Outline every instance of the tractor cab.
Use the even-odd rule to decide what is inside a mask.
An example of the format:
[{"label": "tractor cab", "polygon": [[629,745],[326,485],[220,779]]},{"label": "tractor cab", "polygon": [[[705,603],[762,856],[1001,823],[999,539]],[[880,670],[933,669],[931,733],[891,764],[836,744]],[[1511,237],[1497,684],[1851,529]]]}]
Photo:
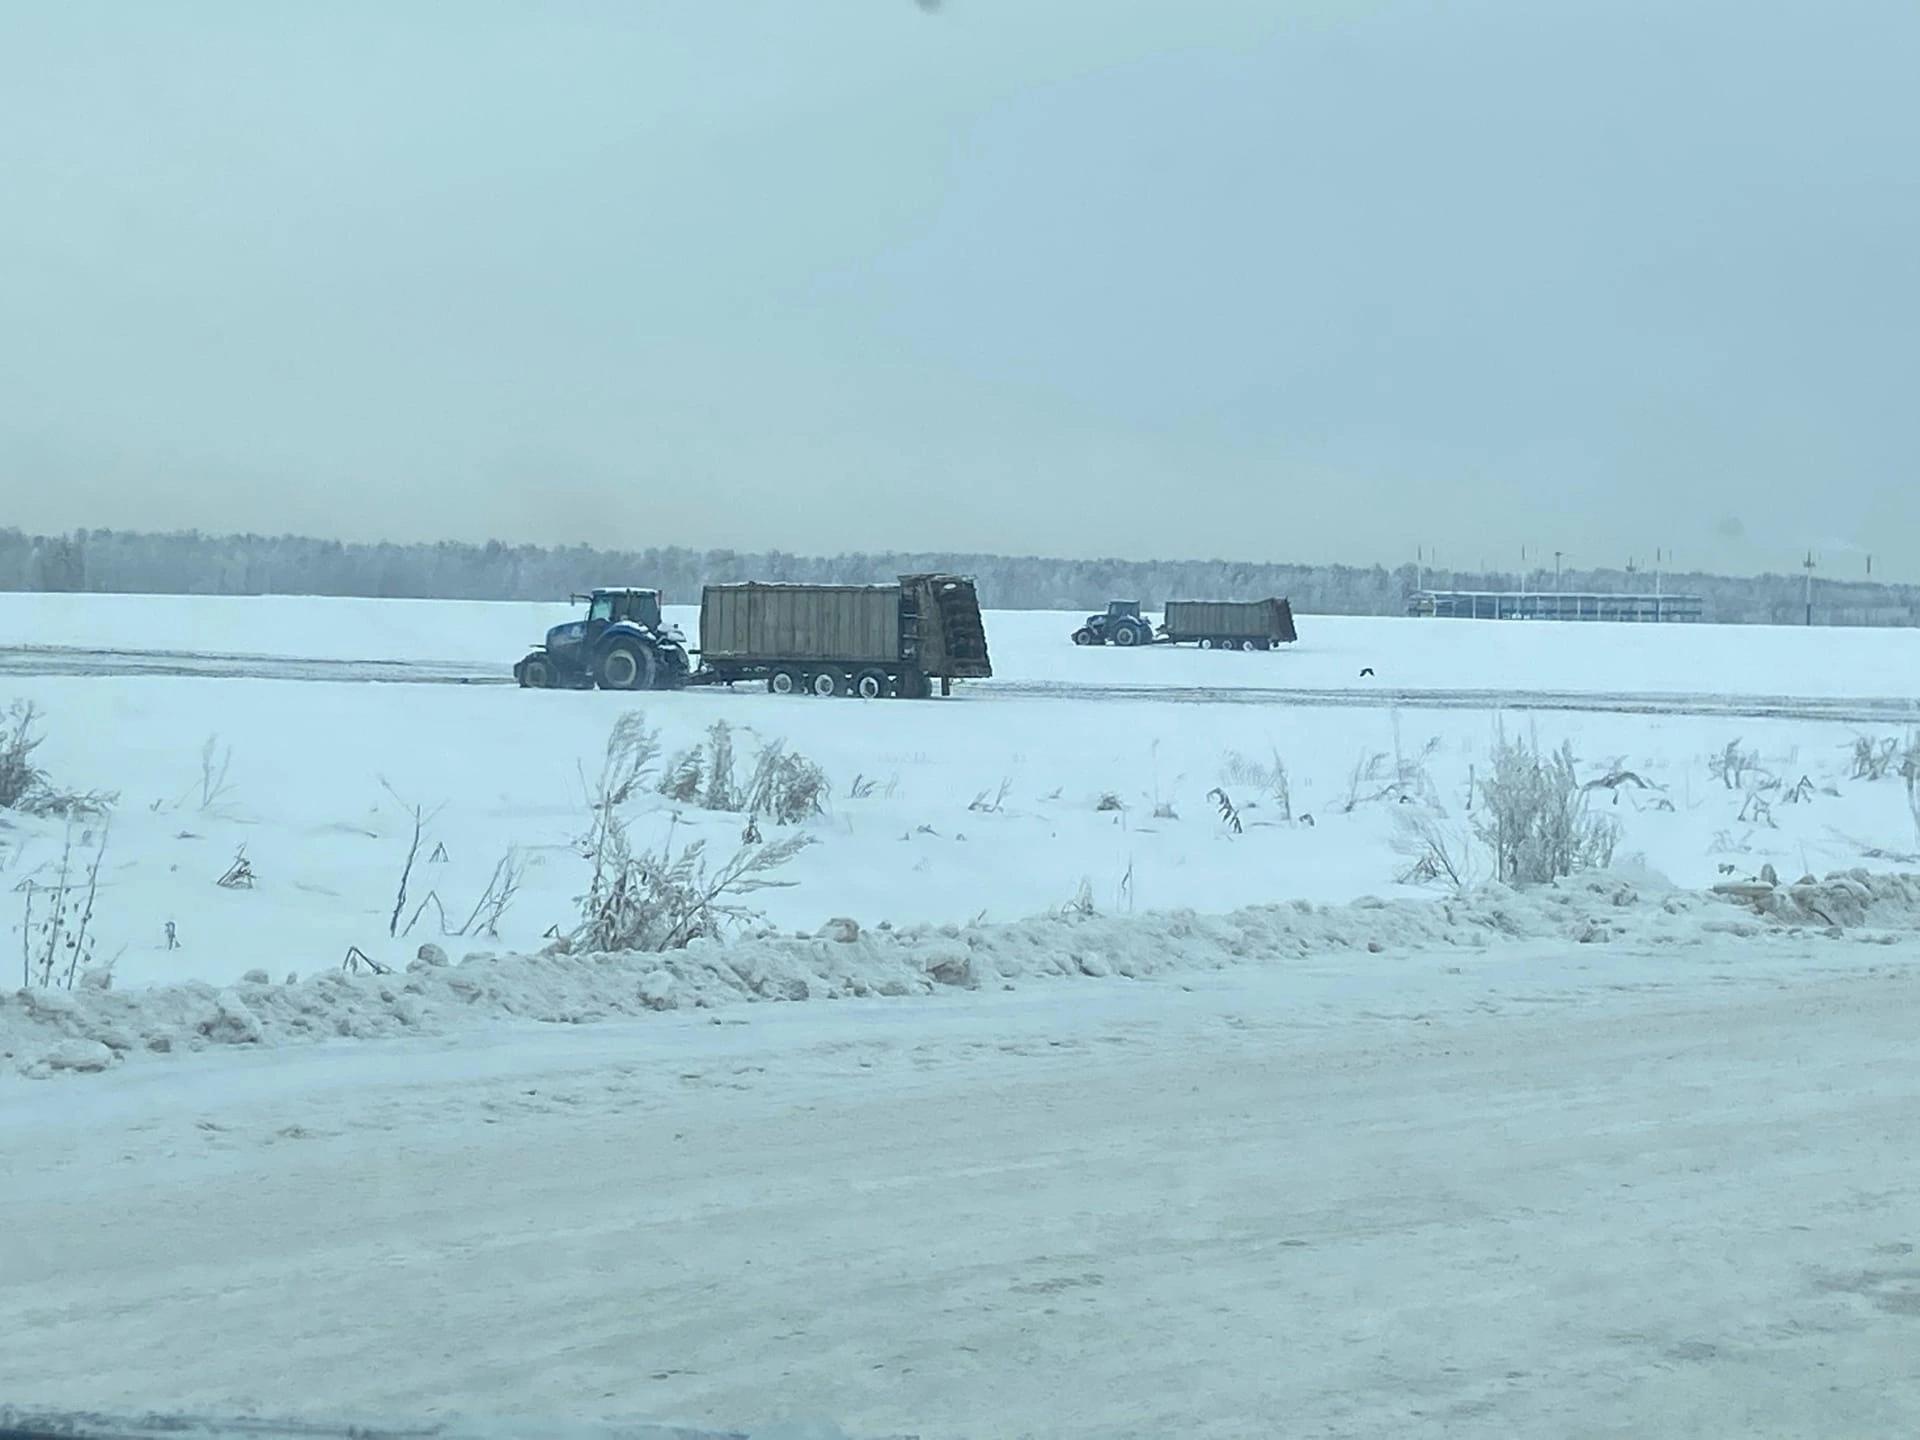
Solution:
[{"label": "tractor cab", "polygon": [[596,633],[610,624],[629,622],[657,632],[661,627],[660,593],[655,589],[606,588],[593,590],[590,595],[575,595],[571,598],[577,603],[588,603],[586,622],[588,633]]},{"label": "tractor cab", "polygon": [[1141,605],[1139,601],[1110,600],[1104,619],[1111,625],[1120,619],[1132,619],[1137,620],[1141,618]]}]

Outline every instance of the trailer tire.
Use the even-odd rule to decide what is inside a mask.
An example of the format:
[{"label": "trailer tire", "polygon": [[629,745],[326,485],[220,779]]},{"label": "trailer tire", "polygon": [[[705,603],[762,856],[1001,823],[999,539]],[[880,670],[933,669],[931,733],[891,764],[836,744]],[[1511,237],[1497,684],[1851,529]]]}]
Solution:
[{"label": "trailer tire", "polygon": [[1257,642],[1250,638],[1241,641],[1240,647],[1243,652],[1253,652],[1257,647]]},{"label": "trailer tire", "polygon": [[878,699],[888,697],[892,692],[892,685],[885,672],[877,669],[868,669],[862,671],[853,678],[853,693],[861,699]]},{"label": "trailer tire", "polygon": [[522,688],[546,689],[553,687],[553,675],[549,664],[543,657],[529,656],[519,665],[517,678]]},{"label": "trailer tire", "polygon": [[1137,644],[1140,638],[1138,630],[1130,625],[1121,625],[1113,633],[1114,643],[1122,647],[1131,647]]},{"label": "trailer tire", "polygon": [[1202,636],[1197,643],[1200,650],[1210,650],[1215,648],[1213,638]]},{"label": "trailer tire", "polygon": [[770,693],[781,695],[793,694],[800,689],[799,678],[794,671],[786,668],[777,668],[770,673],[766,681],[766,687]]},{"label": "trailer tire", "polygon": [[1095,638],[1092,631],[1085,626],[1073,631],[1072,638],[1073,643],[1080,646],[1093,645]]},{"label": "trailer tire", "polygon": [[608,690],[629,691],[651,689],[654,680],[655,660],[652,650],[624,641],[617,641],[606,649],[599,658],[598,674],[601,687]]},{"label": "trailer tire", "polygon": [[848,686],[847,677],[835,671],[821,670],[808,677],[807,684],[809,690],[814,696],[825,697],[847,693]]}]

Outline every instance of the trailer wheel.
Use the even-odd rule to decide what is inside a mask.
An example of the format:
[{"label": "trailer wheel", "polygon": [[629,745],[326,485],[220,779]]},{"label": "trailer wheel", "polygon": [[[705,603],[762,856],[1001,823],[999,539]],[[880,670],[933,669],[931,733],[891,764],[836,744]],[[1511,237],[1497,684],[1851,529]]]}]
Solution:
[{"label": "trailer wheel", "polygon": [[853,690],[858,697],[865,699],[873,699],[886,698],[891,692],[891,684],[885,672],[877,669],[862,670],[854,679]]},{"label": "trailer wheel", "polygon": [[547,661],[543,657],[529,656],[519,667],[518,679],[522,688],[552,688],[553,676]]},{"label": "trailer wheel", "polygon": [[1093,644],[1095,638],[1092,631],[1084,626],[1072,632],[1072,640],[1075,645],[1085,646]]},{"label": "trailer wheel", "polygon": [[1214,642],[1212,638],[1202,636],[1197,643],[1200,650],[1210,650],[1214,648]]},{"label": "trailer wheel", "polygon": [[1241,641],[1240,647],[1243,652],[1253,652],[1257,647],[1256,642],[1249,638]]},{"label": "trailer wheel", "polygon": [[834,671],[823,670],[815,673],[808,680],[808,687],[814,696],[825,697],[846,693],[848,687],[846,677]]},{"label": "trailer wheel", "polygon": [[799,689],[799,681],[797,676],[791,669],[781,668],[771,672],[766,681],[766,685],[769,692],[780,695],[789,695]]},{"label": "trailer wheel", "polygon": [[1122,625],[1115,630],[1113,636],[1114,643],[1123,647],[1132,647],[1137,643],[1140,637],[1137,629],[1130,625]]},{"label": "trailer wheel", "polygon": [[602,688],[619,691],[648,689],[652,686],[655,664],[651,650],[623,642],[616,642],[605,651],[600,660],[599,675]]}]

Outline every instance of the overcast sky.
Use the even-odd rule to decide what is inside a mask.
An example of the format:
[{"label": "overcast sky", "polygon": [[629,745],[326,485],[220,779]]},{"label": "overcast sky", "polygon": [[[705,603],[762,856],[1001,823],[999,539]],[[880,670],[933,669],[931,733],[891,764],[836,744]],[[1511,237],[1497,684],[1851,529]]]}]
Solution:
[{"label": "overcast sky", "polygon": [[447,1],[0,0],[0,525],[283,530],[351,538],[488,538],[827,551],[879,547],[1395,563],[1430,545],[1447,565],[1515,564],[1521,547],[1605,565],[1667,545],[1686,566],[1787,569],[1813,544],[1826,572],[1920,577],[1920,4],[1745,0],[950,0],[931,14],[909,0]]}]

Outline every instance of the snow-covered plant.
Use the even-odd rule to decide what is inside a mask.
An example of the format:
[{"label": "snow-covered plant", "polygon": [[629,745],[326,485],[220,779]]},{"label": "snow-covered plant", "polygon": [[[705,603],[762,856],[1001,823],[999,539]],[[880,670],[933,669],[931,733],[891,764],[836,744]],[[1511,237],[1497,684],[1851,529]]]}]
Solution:
[{"label": "snow-covered plant", "polygon": [[1884,779],[1894,767],[1897,760],[1902,759],[1899,743],[1894,737],[1883,737],[1877,740],[1865,735],[1856,736],[1852,749],[1850,779],[1876,781]]},{"label": "snow-covered plant", "polygon": [[210,734],[203,745],[200,756],[199,809],[203,812],[210,810],[229,796],[232,791],[227,779],[232,756],[231,745],[221,749],[218,735]]},{"label": "snow-covered plant", "polygon": [[39,717],[38,708],[30,702],[14,701],[0,718],[0,809],[26,809],[24,803],[41,791],[46,782],[46,775],[34,763],[33,757],[43,738],[33,732]]},{"label": "snow-covered plant", "polygon": [[1758,767],[1758,752],[1741,750],[1739,738],[1734,738],[1721,751],[1709,757],[1710,773],[1722,782],[1726,789],[1743,789],[1746,775]]},{"label": "snow-covered plant", "polygon": [[647,727],[642,712],[630,711],[620,716],[610,733],[603,756],[603,765],[591,798],[596,806],[611,807],[625,803],[634,793],[660,754],[658,732]]},{"label": "snow-covered plant", "polygon": [[[669,799],[709,810],[767,818],[778,824],[794,824],[824,809],[829,790],[828,776],[813,760],[787,750],[783,741],[773,741],[760,748],[744,786],[737,780],[733,729],[724,721],[716,721],[709,729],[704,746],[682,751],[673,758],[656,788]],[[856,781],[855,796],[873,793],[873,783]]]},{"label": "snow-covered plant", "polygon": [[1293,820],[1289,770],[1276,748],[1270,762],[1264,762],[1232,750],[1226,751],[1219,771],[1222,788],[1229,784],[1267,798],[1279,812],[1278,819],[1289,823]]},{"label": "snow-covered plant", "polygon": [[67,791],[55,787],[33,759],[45,736],[36,732],[42,716],[38,707],[31,702],[15,701],[0,712],[0,809],[13,810],[36,816],[58,815],[68,817],[101,815],[117,800],[117,793],[100,791]]},{"label": "snow-covered plant", "polygon": [[706,771],[703,753],[699,747],[691,747],[676,754],[668,764],[657,786],[659,793],[675,802],[692,805],[698,801],[704,786]]},{"label": "snow-covered plant", "polygon": [[1516,885],[1540,883],[1610,863],[1618,835],[1618,825],[1609,818],[1592,815],[1576,775],[1571,745],[1563,743],[1557,751],[1543,751],[1532,741],[1510,740],[1503,735],[1496,742],[1490,771],[1480,782],[1481,808],[1474,819],[1475,832],[1492,851],[1497,879]]},{"label": "snow-covered plant", "polygon": [[1900,772],[1903,779],[1917,840],[1920,841],[1920,729],[1909,733],[1902,758]]},{"label": "snow-covered plant", "polygon": [[[1430,777],[1422,761],[1397,754],[1389,765],[1389,756],[1381,752],[1361,754],[1348,776],[1348,792],[1342,808],[1344,813],[1351,813],[1363,804],[1389,800],[1399,803],[1433,803],[1435,796]],[[1422,755],[1431,754],[1434,747],[1429,745]]]},{"label": "snow-covered plant", "polygon": [[1407,865],[1396,878],[1400,884],[1441,884],[1457,892],[1474,884],[1475,865],[1471,831],[1466,825],[1450,826],[1440,810],[1425,806],[1406,806],[1395,811],[1395,847],[1407,860]]},{"label": "snow-covered plant", "polygon": [[704,840],[696,840],[675,853],[670,840],[658,850],[634,849],[624,821],[614,815],[599,831],[600,844],[589,858],[593,867],[586,893],[581,898],[581,922],[572,935],[572,948],[594,952],[674,950],[701,938],[718,938],[730,927],[759,917],[744,898],[760,891],[794,883],[769,877],[814,840],[803,832],[769,843],[744,843],[729,859],[715,866],[708,861]]},{"label": "snow-covered plant", "polygon": [[707,772],[705,786],[700,803],[706,809],[717,811],[736,811],[742,808],[740,793],[735,782],[735,768],[731,727],[723,719],[709,727],[707,746]]},{"label": "snow-covered plant", "polygon": [[818,765],[804,756],[786,751],[783,741],[774,741],[763,747],[758,755],[740,806],[752,816],[764,816],[782,825],[799,823],[814,814],[822,812],[829,789],[829,778]]},{"label": "snow-covered plant", "polygon": [[75,869],[73,825],[69,817],[58,870],[51,886],[38,887],[30,880],[25,884],[22,932],[23,987],[73,989],[76,977],[90,967],[95,941],[91,926],[97,897],[99,872],[107,845],[108,831],[103,829],[96,849],[83,874]]}]

